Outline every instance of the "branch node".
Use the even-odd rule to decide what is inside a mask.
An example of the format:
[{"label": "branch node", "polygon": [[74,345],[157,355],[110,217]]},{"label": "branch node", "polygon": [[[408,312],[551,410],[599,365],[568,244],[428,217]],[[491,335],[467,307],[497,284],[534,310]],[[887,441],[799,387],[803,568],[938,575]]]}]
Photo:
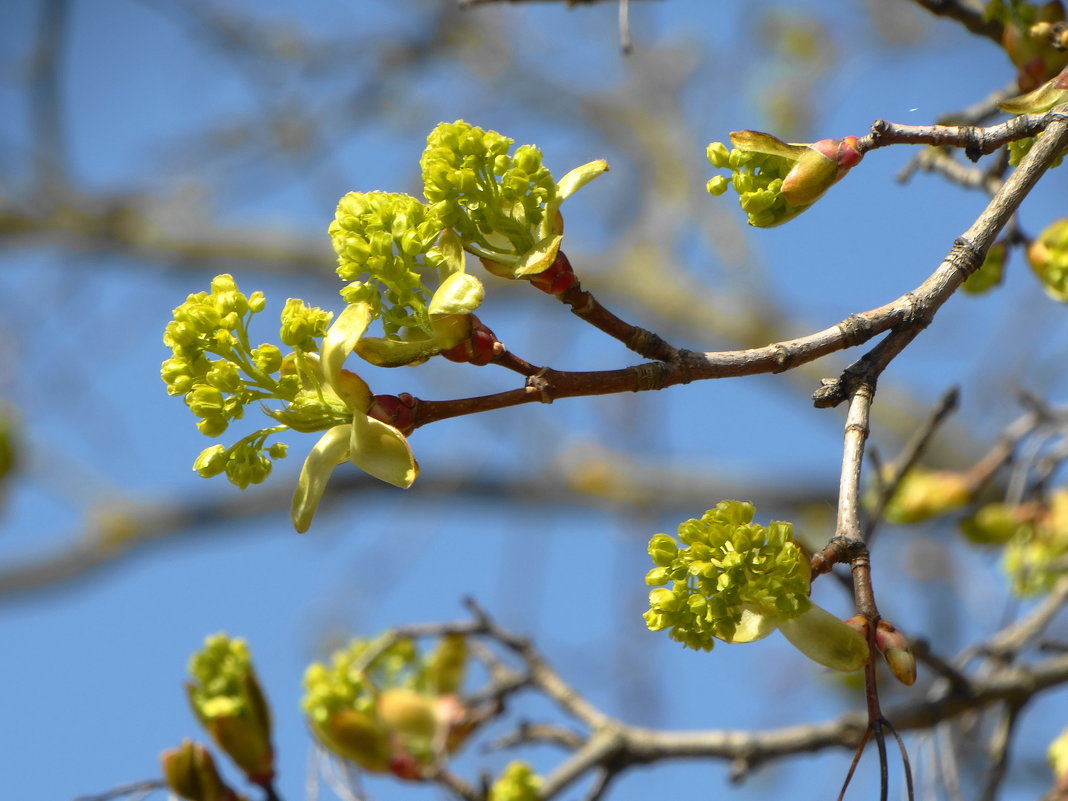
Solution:
[{"label": "branch node", "polygon": [[793,359],[793,355],[789,349],[782,343],[777,343],[774,347],[775,352],[774,359],[776,366],[772,373],[779,373],[784,372],[790,368]]},{"label": "branch node", "polygon": [[954,241],[954,245],[947,259],[958,271],[964,280],[978,269],[981,265],[985,255],[972,241],[963,236],[957,236]]},{"label": "branch node", "polygon": [[972,125],[968,126],[962,126],[960,130],[965,144],[964,151],[967,158],[972,162],[977,162],[983,154],[983,142],[984,138],[982,129]]},{"label": "branch node", "polygon": [[847,347],[853,347],[862,344],[870,339],[873,335],[873,329],[871,321],[859,315],[853,314],[837,325],[842,334],[843,340]]},{"label": "branch node", "polygon": [[552,404],[553,398],[550,389],[550,382],[547,376],[550,368],[542,368],[538,373],[527,378],[527,388],[537,394],[539,398],[539,402],[546,404]]}]

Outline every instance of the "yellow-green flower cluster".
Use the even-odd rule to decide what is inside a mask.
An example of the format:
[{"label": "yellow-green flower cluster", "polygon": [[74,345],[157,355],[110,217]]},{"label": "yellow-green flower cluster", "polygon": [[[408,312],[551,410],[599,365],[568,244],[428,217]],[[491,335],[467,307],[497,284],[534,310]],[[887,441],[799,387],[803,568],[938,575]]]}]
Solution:
[{"label": "yellow-green flower cluster", "polygon": [[271,744],[271,726],[269,709],[252,666],[249,650],[243,638],[230,639],[223,632],[206,638],[204,648],[190,658],[189,669],[192,680],[187,686],[190,703],[198,719],[215,741],[255,783],[268,782],[273,774],[273,750]]},{"label": "yellow-green flower cluster", "polygon": [[503,772],[492,785],[488,797],[489,801],[539,801],[542,780],[528,763],[521,761],[513,761],[507,765]]},{"label": "yellow-green flower cluster", "polygon": [[707,183],[707,190],[714,195],[721,195],[733,186],[750,225],[757,227],[773,227],[789,221],[804,211],[818,199],[853,166],[861,160],[857,137],[846,137],[840,140],[823,140],[810,144],[788,144],[766,133],[745,130],[731,133],[731,150],[723,142],[713,142],[707,147],[706,157],[715,168],[731,170],[731,177],[715,176]]},{"label": "yellow-green flower cluster", "polygon": [[429,335],[431,331],[428,310],[432,292],[423,281],[430,273],[436,277],[445,260],[435,245],[444,226],[430,208],[411,196],[384,192],[350,192],[340,199],[329,233],[338,259],[337,273],[342,279],[350,282],[340,293],[348,303],[369,302],[375,316],[381,318],[386,335],[394,335],[404,328],[417,328]]},{"label": "yellow-green flower cluster", "polygon": [[531,278],[548,270],[556,258],[564,230],[559,208],[564,200],[609,168],[604,160],[596,160],[571,170],[557,182],[543,164],[541,151],[529,144],[511,150],[514,141],[494,131],[486,131],[461,120],[439,124],[430,134],[421,161],[424,193],[435,215],[458,236],[464,248],[481,259],[487,270],[506,278]]},{"label": "yellow-green flower cluster", "polygon": [[736,501],[724,501],[698,519],[685,520],[678,528],[678,542],[666,534],[653,535],[647,550],[656,566],[645,576],[648,586],[670,585],[650,591],[650,610],[643,615],[649,630],[670,629],[669,636],[693,649],[711,650],[715,638],[730,642],[747,641],[767,635],[783,620],[795,617],[811,605],[807,598],[810,578],[809,562],[793,539],[791,523],[771,522],[767,528],[753,523],[754,506]]},{"label": "yellow-green flower cluster", "polygon": [[[195,293],[173,311],[173,320],[167,325],[163,338],[173,355],[161,365],[161,375],[171,395],[183,395],[188,408],[199,420],[197,427],[204,435],[215,437],[225,432],[231,422],[242,418],[247,404],[277,398],[289,403],[300,390],[301,382],[295,374],[283,375],[283,357],[278,347],[267,343],[252,347],[248,330],[252,317],[265,307],[263,293],[242,294],[230,275],[224,274],[213,279],[210,293]],[[205,478],[225,472],[230,481],[241,488],[263,481],[271,472],[272,460],[286,456],[286,446],[280,442],[267,446],[266,440],[284,428],[270,427],[253,432],[228,448],[217,444],[202,451],[193,468]],[[330,315],[318,309],[305,307],[300,301],[290,301],[282,315],[281,339],[295,347],[314,346],[313,337],[322,336]]]},{"label": "yellow-green flower cluster", "polygon": [[433,654],[423,657],[410,639],[400,639],[383,648],[380,641],[354,640],[349,646],[334,653],[329,664],[313,663],[305,673],[302,705],[315,735],[329,750],[372,772],[391,772],[405,779],[418,778],[421,770],[441,754],[458,746],[470,729],[466,724],[466,711],[456,695],[462,680],[467,654],[465,639],[459,636],[445,636]]},{"label": "yellow-green flower cluster", "polygon": [[417,680],[419,654],[411,639],[400,639],[382,650],[372,660],[365,657],[379,645],[375,640],[355,639],[348,646],[333,652],[329,666],[318,662],[309,666],[304,675],[305,696],[302,701],[302,707],[313,722],[323,722],[334,712],[340,709],[349,708],[365,713],[373,712],[378,687],[400,686],[412,688]]},{"label": "yellow-green flower cluster", "polygon": [[1068,217],[1056,221],[1049,226],[1037,237],[1028,250],[1028,261],[1033,271],[1041,282],[1047,294],[1060,302],[1068,302]]},{"label": "yellow-green flower cluster", "polygon": [[543,166],[541,153],[535,146],[524,145],[509,153],[515,141],[494,131],[486,131],[462,121],[439,124],[430,134],[421,161],[425,195],[437,215],[445,225],[453,229],[473,252],[490,260],[509,262],[532,249],[536,245],[535,234],[542,227],[549,209],[554,208],[557,197],[557,185],[548,169]]}]

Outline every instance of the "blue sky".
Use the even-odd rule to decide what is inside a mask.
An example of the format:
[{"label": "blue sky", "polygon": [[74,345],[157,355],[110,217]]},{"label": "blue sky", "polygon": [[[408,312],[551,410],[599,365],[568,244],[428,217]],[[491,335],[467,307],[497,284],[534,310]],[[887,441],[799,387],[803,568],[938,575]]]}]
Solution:
[{"label": "blue sky", "polygon": [[[408,494],[385,487],[324,509],[309,535],[294,535],[283,508],[244,521],[209,523],[65,585],[0,601],[0,633],[8,644],[1,662],[0,764],[11,799],[67,799],[158,775],[157,754],[198,732],[182,693],[186,660],[206,635],[221,630],[248,638],[276,714],[281,793],[289,800],[303,797],[309,741],[298,708],[301,673],[331,638],[373,634],[394,624],[464,617],[460,599],[471,594],[514,630],[534,636],[548,658],[595,703],[631,722],[675,728],[763,728],[831,717],[859,703],[780,640],[695,655],[643,630],[645,541],[681,519],[591,502],[583,508],[535,506],[516,497],[421,496],[418,482]],[[168,199],[225,231],[266,230],[322,242],[324,266],[331,262],[325,230],[339,196],[350,189],[412,191],[423,137],[438,120],[461,118],[540,145],[557,176],[584,160],[621,153],[619,143],[544,105],[560,87],[618,97],[662,78],[696,52],[705,58],[680,93],[681,116],[699,147],[736,129],[768,126],[757,101],[762,81],[782,78],[739,38],[751,34],[755,3],[632,2],[636,56],[628,63],[617,52],[614,4],[569,11],[554,4],[472,10],[499,25],[501,40],[471,47],[467,64],[414,73],[402,97],[374,105],[376,117],[356,127],[338,84],[276,80],[185,25],[186,4],[111,1],[73,3],[62,95],[72,173],[88,193],[136,192]],[[133,255],[43,242],[0,250],[0,390],[19,410],[31,457],[0,510],[0,561],[15,564],[73,543],[88,518],[236,496],[236,488],[194,477],[188,466],[205,443],[180,401],[166,396],[158,375],[162,327],[185,294],[208,288],[209,265],[164,265]],[[780,376],[507,411],[435,425],[412,438],[426,477],[469,472],[534,481],[568,448],[626,449],[667,468],[729,480],[837,482],[841,415],[814,409]],[[893,148],[868,155],[862,177],[845,181],[797,222],[744,240],[748,263],[767,277],[762,296],[794,311],[798,335],[891,300],[927,276],[986,201],[924,174],[902,187],[892,179],[912,153]],[[930,21],[916,43],[896,49],[877,42],[861,4],[826,1],[784,4],[824,22],[840,59],[815,91],[815,138],[863,133],[876,117],[917,124],[981,98],[1013,76],[1003,54],[943,21]],[[1015,415],[1012,404],[991,399],[1021,384],[1059,400],[1064,316],[1016,263],[1005,289],[990,299],[956,298],[887,377],[930,403],[952,383],[964,383],[963,425],[982,439]],[[949,531],[934,532],[936,546],[955,556],[952,589],[907,577],[920,547],[906,535],[884,537],[885,611],[907,629],[935,637],[949,653],[994,627],[1007,608],[1000,590],[974,590],[999,581],[993,557],[957,549]],[[789,790],[797,798],[825,798],[844,771],[846,755],[791,762],[729,789],[720,763],[633,770],[611,794],[623,801],[686,786],[741,800]],[[504,340],[560,367],[617,367],[634,361],[544,300],[523,306],[504,293],[484,317]],[[33,145],[22,87],[38,4],[9,2],[0,43],[0,136],[5,197],[25,188]],[[226,3],[225,9],[321,36],[364,35],[381,45],[402,37],[430,3]],[[637,167],[623,163],[567,204],[569,254],[577,252],[612,298],[611,266],[600,263],[635,203]],[[289,95],[337,137],[320,158],[269,159],[251,149],[218,150],[263,133],[239,125]],[[1064,693],[1054,693],[1025,718],[1015,797],[1033,797],[1044,788],[1040,751],[1068,721]],[[402,392],[415,380],[428,397],[452,397],[511,386],[508,375],[439,365],[417,380],[405,371],[375,374],[375,391]],[[277,309],[288,295],[336,305],[335,290],[313,276],[235,275],[243,290],[264,289]],[[753,281],[697,235],[679,240],[676,252],[700,282]],[[1062,175],[1028,201],[1023,225],[1036,232],[1064,201]],[[511,48],[523,86],[494,85],[495,47]],[[269,486],[286,498],[306,443],[297,440]],[[371,53],[338,50],[364,85],[376,86]],[[437,797],[433,790],[372,781],[378,799]],[[459,769],[498,771],[510,756],[470,750]],[[724,199],[702,199],[711,206],[738,228],[741,214]],[[845,600],[827,585],[819,601],[847,615]],[[529,698],[516,706],[518,716],[553,714]],[[530,757],[548,770],[560,755],[543,748]],[[200,137],[208,122],[226,123],[224,135]],[[175,216],[175,231],[202,221]],[[1008,366],[990,371],[991,353]]]}]

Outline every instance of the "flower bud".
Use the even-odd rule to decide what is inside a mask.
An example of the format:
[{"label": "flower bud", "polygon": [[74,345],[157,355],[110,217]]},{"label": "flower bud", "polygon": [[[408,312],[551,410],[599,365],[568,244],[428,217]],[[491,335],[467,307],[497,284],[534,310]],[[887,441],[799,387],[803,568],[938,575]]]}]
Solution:
[{"label": "flower bud", "polygon": [[322,723],[312,720],[312,727],[321,742],[332,752],[355,763],[366,770],[373,772],[386,772],[389,768],[392,751],[388,735],[381,725],[371,717],[353,709],[339,709],[331,713]]},{"label": "flower bud", "polygon": [[253,783],[268,785],[274,776],[273,751],[270,740],[271,728],[269,709],[251,663],[247,645],[241,638],[231,639],[223,633],[206,638],[204,648],[191,658],[189,669],[193,679],[187,686],[190,703],[198,719],[220,749],[227,753]]},{"label": "flower bud", "polygon": [[513,761],[505,769],[490,789],[488,801],[540,801],[541,778],[536,774],[528,763],[519,761]]},{"label": "flower bud", "polygon": [[399,733],[407,737],[416,738],[428,741],[432,740],[437,730],[437,721],[435,713],[435,700],[433,696],[402,688],[391,688],[382,692],[377,701],[377,713],[379,719],[388,730]]},{"label": "flower bud", "polygon": [[449,634],[441,638],[436,649],[427,659],[427,681],[432,691],[439,696],[449,695],[458,692],[463,682],[468,654],[467,639],[461,634]]},{"label": "flower bud", "polygon": [[877,625],[874,639],[877,648],[883,655],[892,673],[899,681],[907,686],[911,686],[916,681],[916,663],[907,639],[890,621],[881,618]]},{"label": "flower bud", "polygon": [[164,781],[169,789],[177,795],[189,801],[237,801],[238,795],[226,785],[220,777],[210,752],[203,746],[186,739],[179,748],[166,751],[161,755],[161,761]]},{"label": "flower bud", "polygon": [[202,477],[209,478],[220,474],[226,467],[228,455],[226,449],[222,445],[216,444],[203,450],[194,462],[193,470]]}]

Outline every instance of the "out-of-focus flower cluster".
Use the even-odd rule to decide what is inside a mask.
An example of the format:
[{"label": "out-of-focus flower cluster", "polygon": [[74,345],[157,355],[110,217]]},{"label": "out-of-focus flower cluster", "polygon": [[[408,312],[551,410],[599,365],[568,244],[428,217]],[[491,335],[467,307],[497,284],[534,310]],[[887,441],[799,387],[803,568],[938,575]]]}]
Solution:
[{"label": "out-of-focus flower cluster", "polygon": [[423,657],[410,639],[391,639],[384,646],[381,640],[354,640],[349,646],[334,653],[329,663],[314,663],[306,670],[303,706],[313,732],[325,748],[368,771],[378,773],[388,772],[414,781],[460,746],[475,726],[476,718],[459,694],[466,668],[467,648],[465,639],[458,635],[446,635],[431,654]]},{"label": "out-of-focus flower cluster", "polygon": [[948,470],[931,470],[920,467],[914,467],[906,473],[896,488],[886,507],[884,515],[889,522],[900,524],[917,523],[961,508],[969,502],[972,492],[965,475]]},{"label": "out-of-focus flower cluster", "polygon": [[1002,566],[1009,579],[1011,588],[1017,595],[1028,596],[1046,593],[1062,577],[1068,573],[1068,490],[1063,488],[1052,493],[1048,505],[1032,502],[1015,505],[993,503],[982,506],[960,523],[961,531],[970,541],[985,545],[1004,545]]},{"label": "out-of-focus flower cluster", "polygon": [[540,801],[541,777],[536,774],[528,763],[521,761],[513,761],[508,764],[502,773],[492,785],[489,792],[488,801]]},{"label": "out-of-focus flower cluster", "polygon": [[232,639],[221,633],[207,638],[203,649],[193,655],[188,668],[192,678],[187,687],[190,704],[199,721],[221,750],[227,753],[254,783],[268,785],[274,774],[270,712],[253,668],[247,644],[241,638]]},{"label": "out-of-focus flower cluster", "polygon": [[1029,91],[1054,75],[1068,64],[1068,53],[1063,44],[1052,37],[1055,24],[1065,21],[1065,10],[1061,0],[1045,0],[1038,4],[1017,0],[987,0],[982,14],[986,20],[996,20],[1003,24],[1002,45],[1013,64],[1018,68],[1017,82],[1022,91]]}]

